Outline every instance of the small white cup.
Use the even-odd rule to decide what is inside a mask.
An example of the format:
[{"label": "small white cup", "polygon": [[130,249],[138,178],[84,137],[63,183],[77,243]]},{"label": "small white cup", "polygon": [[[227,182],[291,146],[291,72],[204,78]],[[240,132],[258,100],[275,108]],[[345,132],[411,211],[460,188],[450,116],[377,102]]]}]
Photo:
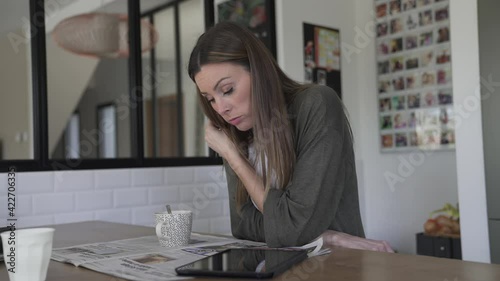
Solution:
[{"label": "small white cup", "polygon": [[23,229],[12,231],[7,231],[0,234],[2,239],[3,250],[3,254],[10,281],[44,281],[46,278],[48,267],[52,251],[54,228],[31,228],[29,229]]},{"label": "small white cup", "polygon": [[156,234],[159,240],[161,246],[166,247],[175,247],[188,245],[190,239],[192,227],[192,211],[186,210],[178,210],[174,211],[170,214],[166,212],[155,213],[156,227]]}]

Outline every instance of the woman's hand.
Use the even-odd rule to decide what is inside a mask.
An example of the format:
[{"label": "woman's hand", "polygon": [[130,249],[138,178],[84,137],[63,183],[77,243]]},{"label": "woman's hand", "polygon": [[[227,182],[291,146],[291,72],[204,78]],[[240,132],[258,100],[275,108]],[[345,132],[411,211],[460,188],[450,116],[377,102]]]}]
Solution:
[{"label": "woman's hand", "polygon": [[213,125],[213,124],[210,120],[205,127],[205,140],[210,148],[214,150],[218,154],[222,157],[226,159],[232,154],[234,153],[238,154],[238,152],[235,145],[223,131]]},{"label": "woman's hand", "polygon": [[208,122],[205,128],[205,140],[210,147],[223,158],[225,159],[239,178],[240,178],[248,193],[256,205],[258,210],[263,214],[263,208],[265,193],[262,179],[255,170],[244,157],[241,156],[238,151],[236,146],[223,131],[214,126],[212,122]]},{"label": "woman's hand", "polygon": [[321,235],[325,244],[331,246],[335,246],[347,248],[367,250],[374,251],[394,253],[393,249],[391,247],[388,242],[363,238],[336,231],[331,230],[327,230]]}]

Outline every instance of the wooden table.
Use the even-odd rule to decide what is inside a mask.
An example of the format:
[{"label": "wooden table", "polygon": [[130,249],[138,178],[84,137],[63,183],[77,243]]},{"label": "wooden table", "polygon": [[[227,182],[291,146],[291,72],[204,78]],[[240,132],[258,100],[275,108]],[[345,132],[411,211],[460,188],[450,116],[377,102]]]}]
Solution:
[{"label": "wooden table", "polygon": [[[384,253],[338,248],[332,248],[332,253],[329,255],[310,258],[272,280],[340,280],[344,281],[353,280],[385,281],[390,280],[404,281],[416,280],[421,281],[425,280],[448,281],[483,280],[500,281],[500,265],[467,262],[456,260],[423,256]],[[87,243],[102,242],[151,235],[155,232],[152,228],[122,224],[95,221],[89,222],[55,225],[54,248],[63,247]],[[100,273],[51,260],[48,271],[47,281],[77,281],[81,280],[110,281],[117,281],[122,279]],[[0,280],[8,280],[5,264],[1,263],[0,268]],[[215,280],[207,278],[199,278],[198,280]]]}]

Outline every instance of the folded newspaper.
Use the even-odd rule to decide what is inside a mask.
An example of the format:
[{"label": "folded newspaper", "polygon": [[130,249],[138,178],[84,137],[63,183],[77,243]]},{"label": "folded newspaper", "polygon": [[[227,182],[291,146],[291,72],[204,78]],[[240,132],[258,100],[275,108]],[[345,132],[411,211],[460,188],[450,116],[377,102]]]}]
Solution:
[{"label": "folded newspaper", "polygon": [[[161,247],[156,236],[149,236],[108,242],[87,244],[53,249],[51,258],[56,261],[68,263],[129,280],[145,280],[158,281],[187,279],[191,277],[176,276],[175,268],[231,248],[267,247],[265,243],[208,235],[204,235],[193,233],[189,245],[175,248]],[[322,255],[330,252],[329,248],[322,248],[323,242],[322,237],[302,247],[291,247],[295,249],[308,249],[308,257]]]}]

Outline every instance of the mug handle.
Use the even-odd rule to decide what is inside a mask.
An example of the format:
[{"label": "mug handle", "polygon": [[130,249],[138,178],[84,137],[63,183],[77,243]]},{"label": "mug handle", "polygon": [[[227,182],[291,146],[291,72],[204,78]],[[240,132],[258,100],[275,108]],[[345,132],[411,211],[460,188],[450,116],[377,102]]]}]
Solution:
[{"label": "mug handle", "polygon": [[161,227],[165,224],[167,223],[165,222],[158,222],[160,223],[156,224],[156,233],[157,237],[161,237],[162,236],[161,233]]}]

